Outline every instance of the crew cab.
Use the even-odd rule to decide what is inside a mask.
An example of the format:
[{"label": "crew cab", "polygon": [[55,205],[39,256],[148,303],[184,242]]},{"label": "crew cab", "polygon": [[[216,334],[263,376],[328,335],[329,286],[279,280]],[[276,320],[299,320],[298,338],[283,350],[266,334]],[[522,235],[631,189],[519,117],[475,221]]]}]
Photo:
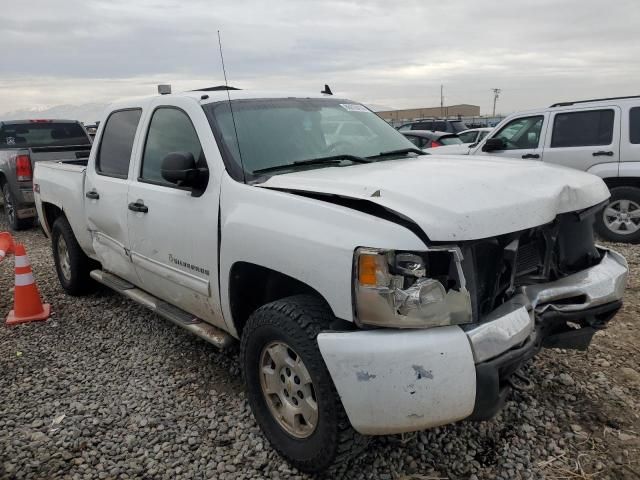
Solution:
[{"label": "crew cab", "polygon": [[533,159],[547,163],[557,164],[585,171],[600,176],[611,190],[611,196],[607,204],[596,217],[595,229],[603,239],[616,242],[640,243],[640,96],[561,102],[544,108],[515,113],[504,119],[486,138],[470,151],[471,155],[501,156],[520,159]]},{"label": "crew cab", "polygon": [[32,172],[34,163],[44,160],[88,158],[91,142],[85,130],[79,122],[71,120],[59,120],[39,119],[37,120],[24,120],[0,121],[0,185],[5,212],[10,228],[18,230],[32,226],[36,213],[32,189]]},{"label": "crew cab", "polygon": [[[425,155],[402,135],[360,103],[327,95],[298,96],[212,87],[205,90],[132,100],[110,106],[100,124],[88,163],[39,162],[34,172],[36,205],[46,234],[51,237],[57,274],[64,289],[72,295],[87,293],[95,280],[222,348],[238,341],[247,396],[256,420],[276,450],[303,472],[325,470],[363,450],[369,436],[415,431],[462,420],[491,419],[509,396],[514,372],[543,347],[587,348],[595,332],[605,327],[620,307],[628,269],[622,255],[594,244],[593,221],[610,193],[601,178],[583,172],[531,162],[461,156]],[[369,136],[341,135],[335,124],[362,124]]]}]

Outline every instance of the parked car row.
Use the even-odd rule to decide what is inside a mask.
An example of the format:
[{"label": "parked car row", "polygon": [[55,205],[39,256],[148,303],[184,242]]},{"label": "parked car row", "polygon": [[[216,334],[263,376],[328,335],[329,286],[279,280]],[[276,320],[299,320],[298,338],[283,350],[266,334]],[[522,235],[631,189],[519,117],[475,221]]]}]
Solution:
[{"label": "parked car row", "polygon": [[[258,424],[275,449],[301,471],[318,472],[351,458],[366,448],[368,437],[421,430],[457,421],[490,419],[506,403],[514,373],[544,347],[587,349],[596,330],[604,328],[620,307],[628,269],[623,257],[594,243],[593,224],[610,197],[606,184],[596,176],[525,160],[437,155],[445,146],[451,132],[440,134],[411,128],[400,133],[358,102],[329,95],[292,96],[217,88],[124,101],[109,107],[99,125],[89,158],[36,163],[34,185],[36,207],[44,232],[51,238],[54,261],[61,286],[71,295],[86,294],[98,281],[221,348],[238,341],[247,398]],[[544,139],[544,114],[527,115],[516,124],[507,123],[479,145],[530,146]]]}]

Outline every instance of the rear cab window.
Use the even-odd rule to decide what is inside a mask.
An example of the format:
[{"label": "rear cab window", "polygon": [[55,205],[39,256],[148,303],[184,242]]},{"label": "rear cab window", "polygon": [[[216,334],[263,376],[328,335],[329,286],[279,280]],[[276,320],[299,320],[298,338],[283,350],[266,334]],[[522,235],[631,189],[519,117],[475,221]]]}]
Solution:
[{"label": "rear cab window", "polygon": [[554,118],[551,142],[550,147],[553,148],[610,145],[613,140],[613,134],[615,114],[614,109],[602,109],[600,110],[578,111],[562,113],[557,113]]},{"label": "rear cab window", "polygon": [[90,140],[86,132],[81,125],[75,122],[58,122],[46,120],[28,121],[30,122],[10,123],[4,124],[0,130],[0,148],[21,148],[44,147],[58,147],[71,146],[90,145]]},{"label": "rear cab window", "polygon": [[142,112],[142,109],[128,109],[112,112],[109,116],[106,122],[102,135],[96,159],[95,169],[98,174],[108,176],[119,178],[127,178],[136,133]]}]

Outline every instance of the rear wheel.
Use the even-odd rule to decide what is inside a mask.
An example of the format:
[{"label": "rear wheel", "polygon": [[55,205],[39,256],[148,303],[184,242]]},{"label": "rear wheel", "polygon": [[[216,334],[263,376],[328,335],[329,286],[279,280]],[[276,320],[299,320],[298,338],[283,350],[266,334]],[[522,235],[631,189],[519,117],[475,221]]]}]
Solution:
[{"label": "rear wheel", "polygon": [[632,187],[617,187],[611,189],[611,195],[608,205],[597,215],[595,226],[598,234],[606,240],[617,242],[640,243],[640,188]]},{"label": "rear wheel", "polygon": [[96,284],[90,276],[90,271],[95,267],[94,262],[85,255],[78,243],[66,217],[60,216],[55,221],[52,228],[52,247],[55,266],[60,283],[67,293],[75,296],[87,294],[95,288]]},{"label": "rear wheel", "polygon": [[334,318],[322,300],[306,295],[290,297],[264,305],[251,315],[243,331],[241,346],[241,358],[249,402],[257,422],[275,449],[299,470],[310,473],[323,471],[348,459],[363,449],[368,440],[354,431],[348,420],[319,350],[316,337]]},{"label": "rear wheel", "polygon": [[21,219],[17,218],[17,205],[8,183],[4,183],[2,186],[2,190],[4,206],[4,210],[6,215],[9,226],[14,231],[26,229],[33,225],[33,218]]}]

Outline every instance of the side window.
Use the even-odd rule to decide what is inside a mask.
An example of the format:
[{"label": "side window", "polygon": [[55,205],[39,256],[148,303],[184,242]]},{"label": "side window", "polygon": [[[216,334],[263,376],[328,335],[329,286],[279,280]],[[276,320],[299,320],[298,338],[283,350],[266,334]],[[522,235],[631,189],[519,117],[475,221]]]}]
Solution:
[{"label": "side window", "polygon": [[540,135],[544,119],[544,116],[533,116],[514,119],[503,127],[493,138],[499,138],[503,140],[505,144],[505,150],[529,149],[533,149],[537,148],[540,140]]},{"label": "side window", "polygon": [[430,130],[432,125],[432,122],[418,122],[411,125],[411,130]]},{"label": "side window", "polygon": [[127,178],[129,166],[135,135],[142,111],[139,109],[133,109],[113,112],[107,119],[101,140],[96,160],[96,170],[99,174],[121,178]]},{"label": "side window", "polygon": [[447,132],[448,130],[447,131],[448,126],[446,122],[442,121],[435,121],[437,122],[433,122],[433,126],[432,130],[436,131],[440,131]]},{"label": "side window", "polygon": [[479,142],[486,137],[489,132],[487,131],[480,131],[478,132],[478,136],[476,140],[478,142]]},{"label": "side window", "polygon": [[630,143],[635,144],[640,144],[640,107],[634,107],[630,109],[629,117],[630,131],[629,133],[630,137]]},{"label": "side window", "polygon": [[554,121],[551,143],[551,148],[608,145],[612,143],[613,136],[614,110],[608,109],[606,110],[598,110],[562,113],[556,114]]},{"label": "side window", "polygon": [[203,151],[196,132],[188,116],[181,110],[169,107],[162,107],[155,110],[151,119],[144,149],[140,179],[170,186],[176,186],[164,180],[161,174],[161,164],[166,155],[173,152],[188,152],[192,154],[198,167],[206,166]]},{"label": "side window", "polygon": [[469,131],[471,132],[466,132],[459,134],[458,135],[458,136],[463,143],[474,143],[477,132],[473,131]]}]

